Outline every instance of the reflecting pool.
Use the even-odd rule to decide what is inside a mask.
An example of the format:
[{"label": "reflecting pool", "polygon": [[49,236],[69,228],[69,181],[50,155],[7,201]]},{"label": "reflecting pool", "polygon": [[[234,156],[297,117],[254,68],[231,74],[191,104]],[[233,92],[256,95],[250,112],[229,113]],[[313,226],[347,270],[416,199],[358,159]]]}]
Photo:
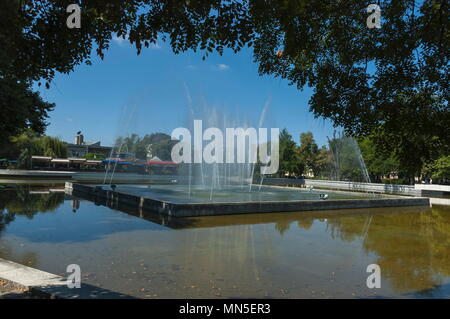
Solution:
[{"label": "reflecting pool", "polygon": [[[332,200],[339,199],[367,199],[389,197],[378,194],[320,190],[291,187],[263,186],[254,186],[250,192],[248,186],[238,186],[228,187],[224,189],[217,189],[211,190],[200,186],[178,185],[142,185],[118,184],[115,190],[121,193],[145,197],[167,202],[179,204],[187,203],[230,202],[250,202],[273,201],[306,200],[320,200],[320,194],[326,194],[328,199]],[[97,185],[106,188],[109,186],[101,185]]]},{"label": "reflecting pool", "polygon": [[[64,276],[68,264],[79,264],[82,271],[82,282],[125,294],[143,298],[380,298],[388,297],[413,298],[450,298],[450,206],[415,207],[288,213],[213,216],[161,222],[158,216],[136,216],[66,195],[56,189],[22,187],[0,188],[0,257]],[[367,266],[374,263],[381,267],[381,289],[370,289],[366,287]]]}]

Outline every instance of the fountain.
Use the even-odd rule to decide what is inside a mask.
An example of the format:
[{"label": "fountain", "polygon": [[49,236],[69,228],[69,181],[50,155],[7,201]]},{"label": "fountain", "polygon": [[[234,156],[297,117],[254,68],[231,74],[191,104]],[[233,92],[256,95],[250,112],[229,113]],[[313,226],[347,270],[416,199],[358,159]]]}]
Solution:
[{"label": "fountain", "polygon": [[[238,189],[242,192],[252,192],[252,187],[254,178],[256,162],[251,160],[251,151],[259,149],[257,145],[251,145],[252,141],[248,138],[245,139],[243,148],[245,161],[241,162],[236,161],[231,163],[226,161],[222,163],[206,163],[203,160],[199,163],[183,163],[179,172],[178,180],[187,182],[189,186],[188,191],[189,197],[193,191],[203,190],[208,190],[210,194],[210,200],[213,200],[214,195],[219,192],[230,190],[236,191]],[[190,108],[190,116],[188,128],[190,132],[195,132],[197,128],[195,123],[201,123],[204,127],[217,129],[221,132],[226,132],[231,128],[237,128],[245,131],[254,129],[256,132],[262,128],[269,103],[266,103],[263,109],[257,126],[252,126],[250,120],[245,120],[225,113],[217,108],[206,107],[199,112],[195,112],[191,105]],[[197,140],[194,136],[194,146],[191,147],[193,159],[203,157],[202,151],[207,147],[207,142],[202,139]],[[233,136],[232,149],[225,149],[223,158],[227,158],[231,153],[237,156],[240,148],[239,141],[236,144]],[[197,135],[203,136],[203,132]],[[226,144],[230,143],[227,138]]]},{"label": "fountain", "polygon": [[[237,214],[324,210],[383,207],[429,205],[428,198],[409,198],[361,193],[309,189],[266,186],[260,183],[258,187],[252,187],[257,164],[251,161],[235,162],[204,162],[202,150],[207,146],[203,134],[194,134],[194,148],[189,143],[187,155],[203,160],[180,164],[179,176],[173,177],[176,183],[168,185],[152,184],[115,184],[113,189],[107,185],[87,185],[72,183],[66,183],[66,191],[76,196],[85,198],[115,208],[126,206],[137,211],[141,215],[148,212],[176,217]],[[344,178],[350,173],[361,181],[370,181],[362,157],[355,140],[342,136],[329,142],[335,161],[335,174],[337,179]],[[251,127],[250,122],[237,116],[230,116],[216,108],[205,108],[197,114],[190,105],[190,130],[183,128],[183,130],[195,132],[195,127],[201,119],[204,126],[225,132],[227,128],[239,127],[244,130]],[[241,155],[248,159],[253,145],[260,148],[262,144],[252,145],[244,139],[244,143],[249,145]],[[269,105],[265,104],[257,128],[261,129]],[[270,146],[273,155],[273,145],[279,154],[271,136],[271,142],[266,141]],[[238,146],[236,142],[230,150],[235,151]],[[347,172],[347,166],[358,169]],[[184,136],[178,143],[185,143]],[[217,149],[210,153],[216,155]]]},{"label": "fountain", "polygon": [[[66,183],[66,191],[77,196],[86,198],[112,207],[125,206],[136,211],[141,215],[147,212],[177,217],[255,213],[382,207],[428,205],[428,198],[408,198],[352,192],[342,192],[301,188],[292,188],[263,185],[264,175],[274,162],[278,163],[278,130],[270,129],[270,140],[264,127],[270,102],[265,103],[260,116],[251,120],[233,112],[226,113],[223,108],[204,106],[198,110],[194,108],[189,92],[186,87],[188,106],[188,115],[185,127],[175,129],[172,133],[172,139],[179,140],[172,149],[172,161],[176,155],[189,160],[179,164],[178,176],[169,176],[171,183],[167,184],[155,183],[156,176],[147,176],[154,179],[152,184],[121,184],[116,182],[112,185],[117,163],[107,167],[103,185],[91,185],[72,183]],[[336,135],[329,142],[334,161],[334,180],[351,179],[360,182],[371,182],[356,141],[348,136]],[[120,136],[130,131],[132,119],[136,113],[136,105],[130,111],[126,110],[121,118],[122,127]],[[233,143],[228,143],[228,129],[243,132],[243,136],[233,135]],[[253,186],[255,174],[260,170],[261,178],[256,188]],[[222,138],[221,150],[218,154],[219,147],[211,147],[219,139],[218,135]],[[115,152],[122,153],[126,149],[126,145],[117,145]],[[213,158],[213,161],[204,161],[205,153]],[[259,157],[258,162],[254,161],[256,149]],[[185,139],[191,141],[191,131],[194,142],[189,144]],[[211,134],[206,132],[211,129],[217,133]],[[221,161],[216,159],[221,157],[227,160]],[[174,151],[179,143],[178,153]],[[228,160],[231,151],[232,162]],[[240,155],[244,160],[238,160]]]},{"label": "fountain", "polygon": [[329,148],[332,155],[332,171],[331,180],[340,181],[349,181],[356,182],[371,183],[370,177],[360,150],[358,143],[353,137],[340,133],[336,134],[335,130],[332,139],[328,138]]}]

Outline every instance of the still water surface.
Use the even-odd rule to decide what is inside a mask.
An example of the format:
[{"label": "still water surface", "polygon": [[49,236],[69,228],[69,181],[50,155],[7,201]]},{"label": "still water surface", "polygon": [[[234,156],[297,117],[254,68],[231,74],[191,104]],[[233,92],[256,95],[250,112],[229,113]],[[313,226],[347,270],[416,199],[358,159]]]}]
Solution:
[{"label": "still water surface", "polygon": [[[214,191],[197,186],[177,185],[128,185],[116,185],[116,191],[121,193],[145,197],[179,204],[185,203],[240,202],[280,201],[303,200],[321,200],[320,195],[326,194],[330,200],[345,199],[370,199],[387,197],[377,194],[335,191],[329,191],[291,187],[284,187],[254,186],[250,192],[248,186],[239,186],[229,187],[223,190],[219,189]],[[96,185],[100,187],[105,185]]]},{"label": "still water surface", "polygon": [[[144,219],[60,193],[43,194],[27,186],[11,189],[0,189],[0,257],[64,276],[67,264],[79,264],[83,275],[82,282],[132,296],[147,298],[324,298],[401,297],[450,298],[450,206],[416,207],[338,211],[216,216],[184,219],[181,223],[177,221],[158,223],[156,218]],[[366,267],[374,262],[382,268],[381,289],[368,289],[366,285]]]}]

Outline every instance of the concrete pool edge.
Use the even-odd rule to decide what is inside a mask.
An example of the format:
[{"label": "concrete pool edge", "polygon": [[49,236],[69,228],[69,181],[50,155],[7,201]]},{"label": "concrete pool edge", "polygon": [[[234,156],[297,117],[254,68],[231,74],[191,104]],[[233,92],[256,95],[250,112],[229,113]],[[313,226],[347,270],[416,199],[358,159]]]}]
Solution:
[{"label": "concrete pool edge", "polygon": [[57,275],[11,261],[0,258],[0,279],[11,283],[19,287],[26,289],[35,296],[47,299],[72,299],[79,298],[83,299],[90,298],[108,299],[125,298],[133,298],[133,297],[108,290],[88,284],[82,282],[80,288],[69,288],[67,285],[67,279]]},{"label": "concrete pool edge", "polygon": [[351,199],[329,200],[311,200],[275,201],[220,203],[200,203],[178,204],[130,194],[122,193],[111,190],[107,190],[90,185],[66,182],[65,187],[66,193],[74,195],[85,196],[105,199],[112,204],[124,204],[135,208],[140,211],[152,211],[161,214],[174,217],[189,217],[238,214],[265,213],[324,210],[394,207],[411,206],[429,206],[430,202],[429,198],[417,197],[394,197],[379,199]]},{"label": "concrete pool edge", "polygon": [[52,293],[48,291],[48,287],[55,287],[59,288],[66,284],[66,281],[60,276],[46,272],[20,264],[0,258],[0,279],[11,283],[19,287],[26,289],[37,296],[44,298],[52,298],[50,299],[63,298],[58,294]]}]

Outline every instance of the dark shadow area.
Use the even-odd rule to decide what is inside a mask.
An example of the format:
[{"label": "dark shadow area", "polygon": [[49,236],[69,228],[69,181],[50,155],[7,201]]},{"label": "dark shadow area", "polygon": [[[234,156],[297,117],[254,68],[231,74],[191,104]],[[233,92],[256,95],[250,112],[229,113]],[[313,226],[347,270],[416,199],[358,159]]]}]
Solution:
[{"label": "dark shadow area", "polygon": [[449,284],[437,285],[434,286],[430,288],[421,290],[416,292],[404,294],[403,296],[405,296],[409,298],[422,299],[449,299],[450,297],[450,282]]},{"label": "dark shadow area", "polygon": [[39,297],[45,298],[68,299],[136,299],[138,298],[129,295],[123,294],[116,292],[103,288],[98,287],[93,285],[81,283],[81,288],[69,288],[65,285],[57,286],[33,287],[30,292]]},{"label": "dark shadow area", "polygon": [[30,292],[22,292],[24,293],[18,292],[10,292],[12,293],[7,293],[0,295],[0,299],[48,299],[48,297],[39,296],[34,293]]}]

